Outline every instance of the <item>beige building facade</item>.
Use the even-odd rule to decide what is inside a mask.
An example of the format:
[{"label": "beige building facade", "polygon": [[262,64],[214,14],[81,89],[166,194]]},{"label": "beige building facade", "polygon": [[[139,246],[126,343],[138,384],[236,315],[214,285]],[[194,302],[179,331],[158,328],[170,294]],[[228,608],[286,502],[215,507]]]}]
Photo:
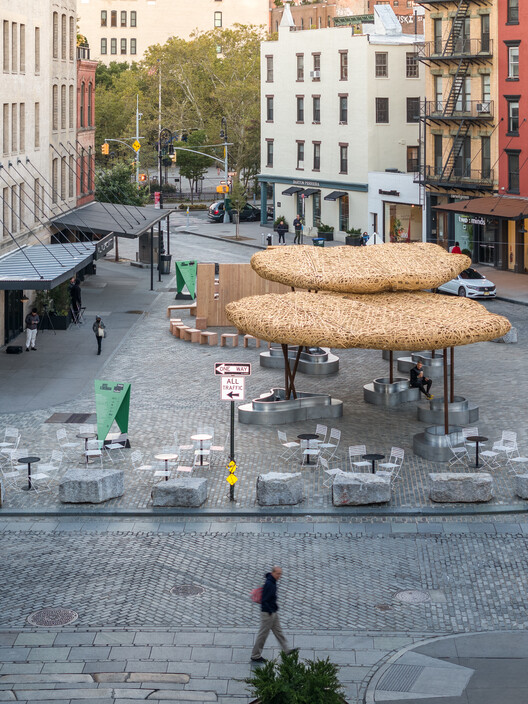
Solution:
[{"label": "beige building facade", "polygon": [[188,39],[194,31],[205,31],[232,26],[237,23],[243,25],[263,25],[267,28],[269,24],[270,0],[196,0],[190,3],[186,0],[78,0],[79,30],[85,36],[90,44],[92,57],[107,64],[113,61],[139,61],[149,46],[165,43],[172,36]]}]

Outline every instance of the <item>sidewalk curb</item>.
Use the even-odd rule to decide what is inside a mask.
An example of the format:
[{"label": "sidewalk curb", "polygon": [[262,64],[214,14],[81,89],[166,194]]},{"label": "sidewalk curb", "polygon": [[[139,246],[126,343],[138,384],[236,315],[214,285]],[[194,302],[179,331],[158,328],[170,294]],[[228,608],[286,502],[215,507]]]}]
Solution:
[{"label": "sidewalk curb", "polygon": [[518,300],[506,297],[500,296],[496,296],[494,300],[498,300],[506,302],[523,306],[528,306],[528,302]]}]

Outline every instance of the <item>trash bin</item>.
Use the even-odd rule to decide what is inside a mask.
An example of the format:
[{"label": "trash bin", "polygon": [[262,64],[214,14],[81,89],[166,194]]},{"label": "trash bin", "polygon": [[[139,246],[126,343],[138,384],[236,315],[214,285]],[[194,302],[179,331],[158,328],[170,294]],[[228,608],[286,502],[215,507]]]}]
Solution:
[{"label": "trash bin", "polygon": [[324,247],[326,239],[324,238],[316,237],[318,238],[312,238],[313,245],[315,246]]},{"label": "trash bin", "polygon": [[171,261],[172,255],[162,254],[160,256],[160,274],[170,274],[171,270]]}]

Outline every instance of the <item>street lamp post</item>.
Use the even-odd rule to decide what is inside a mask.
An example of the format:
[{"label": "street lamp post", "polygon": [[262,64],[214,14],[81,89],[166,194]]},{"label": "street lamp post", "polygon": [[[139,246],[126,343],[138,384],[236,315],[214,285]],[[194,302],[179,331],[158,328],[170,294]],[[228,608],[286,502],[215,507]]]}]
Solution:
[{"label": "street lamp post", "polygon": [[[222,127],[220,134],[220,136],[224,141],[224,161],[225,181],[227,186],[228,180],[228,142],[227,125],[227,121],[226,117],[222,117],[221,123]],[[223,222],[228,224],[229,220],[227,208],[228,197],[226,192],[224,192],[224,217]]]},{"label": "street lamp post", "polygon": [[[172,142],[173,136],[172,131],[166,128],[162,128],[159,133],[158,146],[159,172],[159,205],[160,209],[163,209],[163,195],[162,191],[163,177],[163,159],[166,154],[173,152]],[[161,281],[161,256],[165,253],[162,228],[160,219],[158,226],[158,280]],[[167,232],[167,240],[169,237],[169,232]]]}]

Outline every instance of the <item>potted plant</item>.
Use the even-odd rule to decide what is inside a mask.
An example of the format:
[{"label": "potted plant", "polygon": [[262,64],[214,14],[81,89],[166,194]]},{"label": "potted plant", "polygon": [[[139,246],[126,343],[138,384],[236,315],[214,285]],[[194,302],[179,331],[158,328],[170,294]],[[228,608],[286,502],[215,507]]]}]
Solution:
[{"label": "potted plant", "polygon": [[[41,319],[41,329],[50,329],[50,319],[55,330],[67,330],[71,322],[70,301],[70,297],[68,289],[68,282],[64,282],[50,291],[37,291],[35,302],[35,306]],[[49,320],[46,314],[49,313]]]},{"label": "potted plant", "polygon": [[289,224],[287,220],[284,216],[281,215],[276,218],[274,222],[273,227],[274,231],[277,231],[277,228],[282,220],[288,229],[287,231],[289,232]]},{"label": "potted plant", "polygon": [[318,226],[318,237],[324,237],[328,241],[333,241],[334,227],[320,223]]},{"label": "potted plant", "polygon": [[472,253],[470,249],[467,248],[463,248],[465,249],[462,249],[461,253],[471,258],[472,260]]},{"label": "potted plant", "polygon": [[329,658],[313,660],[299,661],[298,651],[289,654],[281,653],[279,660],[272,660],[255,670],[252,676],[243,680],[249,685],[249,689],[252,695],[258,697],[250,704],[315,704],[346,704],[343,695],[343,689],[338,679],[338,666],[330,662]]},{"label": "potted plant", "polygon": [[347,232],[345,239],[347,245],[356,246],[361,246],[362,242],[362,233],[361,228],[351,228],[345,231]]}]

